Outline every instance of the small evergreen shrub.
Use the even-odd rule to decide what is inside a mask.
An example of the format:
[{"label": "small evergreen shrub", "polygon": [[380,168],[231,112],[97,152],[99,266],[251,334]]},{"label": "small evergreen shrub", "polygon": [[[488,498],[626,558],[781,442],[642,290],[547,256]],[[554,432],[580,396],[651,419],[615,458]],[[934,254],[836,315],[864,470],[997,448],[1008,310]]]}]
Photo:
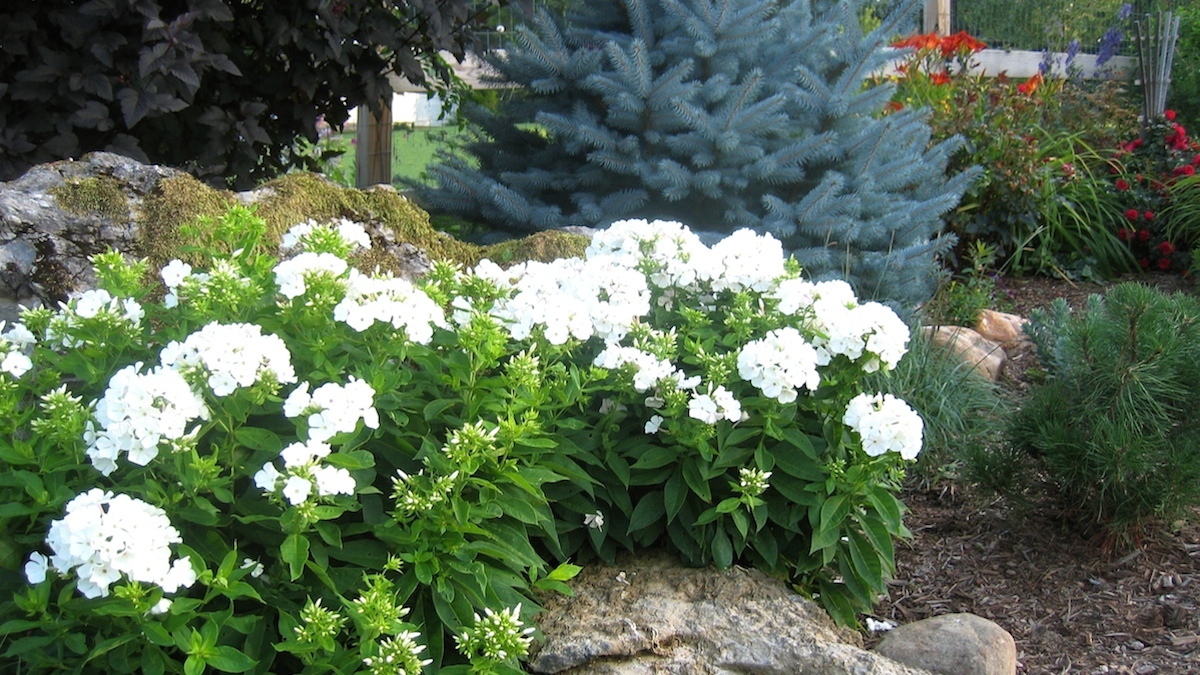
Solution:
[{"label": "small evergreen shrub", "polygon": [[1112,287],[1103,297],[1093,295],[1085,312],[1073,313],[1060,298],[1050,310],[1033,312],[1031,332],[1050,379],[1034,389],[1013,420],[1010,436],[1015,447],[1036,460],[1058,486],[1068,505],[1086,522],[1103,527],[1113,536],[1127,537],[1156,522],[1174,518],[1200,502],[1200,378],[1200,300],[1183,294],[1168,295],[1141,284],[1127,283]]},{"label": "small evergreen shrub", "polygon": [[418,199],[429,211],[457,213],[511,234],[567,226],[602,227],[621,218],[678,219],[715,238],[744,227],[775,235],[814,278],[843,278],[863,297],[916,304],[931,296],[939,271],[936,256],[952,242],[941,235],[941,217],[952,210],[974,173],[947,176],[946,165],[957,141],[931,142],[926,112],[910,110],[882,117],[891,89],[862,87],[869,75],[888,61],[880,47],[913,3],[904,3],[877,29],[864,37],[857,22],[855,0],[591,0],[572,4],[564,21],[542,11],[532,24],[519,26],[510,49],[490,61],[507,82],[520,87],[496,112],[479,106],[464,113],[481,131],[479,141],[466,147],[479,164],[448,157],[429,167],[434,186],[415,185]]}]

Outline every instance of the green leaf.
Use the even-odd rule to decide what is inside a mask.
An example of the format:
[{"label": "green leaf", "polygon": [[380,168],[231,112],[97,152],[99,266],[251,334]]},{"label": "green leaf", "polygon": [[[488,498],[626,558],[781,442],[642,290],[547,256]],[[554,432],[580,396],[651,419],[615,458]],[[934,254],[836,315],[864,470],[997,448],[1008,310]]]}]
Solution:
[{"label": "green leaf", "polygon": [[683,462],[683,475],[685,480],[691,491],[707,503],[712,501],[711,492],[707,481],[701,473],[698,461],[695,457],[687,457]]},{"label": "green leaf", "polygon": [[195,655],[188,655],[184,664],[184,675],[203,675],[206,668],[206,664],[204,660]]},{"label": "green leaf", "polygon": [[684,504],[688,495],[681,472],[677,471],[666,481],[664,488],[664,504],[666,512],[667,522],[669,525],[675,518]]},{"label": "green leaf", "polygon": [[284,541],[280,549],[281,557],[289,566],[291,580],[296,581],[301,575],[308,557],[309,545],[307,538],[299,534],[290,534]]},{"label": "green leaf", "polygon": [[894,543],[891,534],[884,523],[876,517],[868,515],[855,519],[863,528],[864,532],[879,556],[886,566],[886,571],[889,575],[893,573],[895,568]]},{"label": "green leaf", "polygon": [[426,421],[430,421],[440,417],[443,412],[452,407],[458,405],[459,401],[448,399],[435,399],[424,406],[423,411],[423,416]]},{"label": "green leaf", "polygon": [[344,468],[350,471],[354,471],[372,468],[375,466],[375,457],[373,453],[365,450],[355,450],[348,452],[344,451],[330,454],[325,457],[323,461],[328,464],[335,467]]},{"label": "green leaf", "polygon": [[580,566],[564,562],[549,573],[545,578],[558,581],[566,581],[572,579],[577,576],[583,567]]},{"label": "green leaf", "polygon": [[884,566],[873,546],[858,532],[851,529],[847,534],[849,540],[848,547],[854,571],[870,590],[881,593],[884,589],[883,571]]},{"label": "green leaf", "polygon": [[175,645],[175,641],[162,624],[154,621],[144,621],[141,626],[143,635],[153,644],[165,647],[171,647]]},{"label": "green leaf", "polygon": [[867,498],[876,512],[880,514],[890,533],[898,535],[905,531],[902,521],[902,505],[893,493],[882,486],[876,485],[867,493]]},{"label": "green leaf", "polygon": [[790,476],[810,482],[817,482],[824,481],[826,476],[820,464],[802,452],[798,452],[787,444],[779,444],[772,448],[771,453],[777,469]]},{"label": "green leaf", "polygon": [[731,541],[723,528],[717,527],[711,545],[711,549],[714,565],[720,569],[727,569],[733,564],[733,550]]},{"label": "green leaf", "polygon": [[249,426],[242,426],[234,431],[234,438],[237,443],[249,449],[277,454],[282,449],[283,445],[278,435],[268,430]]},{"label": "green leaf", "polygon": [[745,511],[739,509],[731,512],[730,515],[738,531],[741,535],[743,543],[746,540],[749,529],[749,522]]},{"label": "green leaf", "polygon": [[631,515],[627,535],[645,529],[654,525],[665,516],[665,509],[662,492],[656,491],[646,494],[638,503]]},{"label": "green leaf", "polygon": [[234,647],[225,645],[216,647],[217,653],[207,659],[208,665],[223,672],[239,673],[248,671],[257,665],[257,661],[253,659]]},{"label": "green leaf", "polygon": [[678,460],[678,451],[676,448],[663,446],[653,446],[645,453],[633,464],[631,468],[637,470],[643,470],[656,469],[673,464]]},{"label": "green leaf", "polygon": [[739,499],[734,497],[723,499],[717,506],[716,511],[723,514],[736,511],[741,505]]}]

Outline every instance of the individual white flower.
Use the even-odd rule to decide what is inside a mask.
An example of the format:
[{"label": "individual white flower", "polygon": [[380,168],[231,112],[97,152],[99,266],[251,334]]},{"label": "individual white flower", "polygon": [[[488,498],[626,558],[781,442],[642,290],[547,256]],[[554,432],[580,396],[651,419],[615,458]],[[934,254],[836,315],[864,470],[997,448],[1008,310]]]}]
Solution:
[{"label": "individual white flower", "polygon": [[306,501],[313,488],[312,482],[305,478],[293,475],[288,477],[281,492],[290,505],[296,505]]},{"label": "individual white flower", "polygon": [[[181,542],[180,536],[162,510],[135,498],[94,488],[67,503],[65,516],[51,523],[46,542],[52,550],[51,565],[60,575],[75,574],[79,592],[89,598],[108,596],[110,585],[123,577],[133,581],[158,585],[168,594],[195,583],[196,575],[186,557],[172,561],[170,546]],[[26,574],[31,580],[37,578],[38,571],[27,566]],[[35,569],[40,562],[31,557]]]},{"label": "individual white flower", "polygon": [[32,362],[30,358],[21,352],[14,350],[4,354],[2,360],[0,360],[0,371],[7,373],[14,378],[20,378],[32,368]]},{"label": "individual white flower", "polygon": [[254,475],[254,482],[257,487],[265,492],[274,492],[282,475],[278,470],[273,463],[268,462]]},{"label": "individual white flower", "polygon": [[585,514],[583,520],[584,525],[593,529],[602,529],[604,526],[604,516],[602,512],[597,511],[593,513]]},{"label": "individual white flower", "polygon": [[240,567],[242,569],[249,569],[251,578],[260,578],[264,573],[265,569],[263,565],[260,561],[250,558],[244,558]]},{"label": "individual white flower", "polygon": [[654,434],[658,432],[664,419],[661,415],[653,415],[646,423],[644,428],[645,434]]},{"label": "individual white flower", "polygon": [[49,560],[46,556],[39,552],[33,552],[23,569],[28,582],[32,585],[39,584],[45,580],[49,566]]},{"label": "individual white flower", "polygon": [[[36,338],[32,332],[22,323],[16,323],[6,331],[1,336],[16,348],[23,351],[32,347],[36,344]],[[3,322],[0,322],[0,326],[3,326]]]},{"label": "individual white flower", "polygon": [[168,612],[172,604],[172,600],[164,597],[160,599],[150,611],[151,615],[161,616]]},{"label": "individual white flower", "polygon": [[168,288],[174,290],[182,283],[184,279],[191,275],[193,270],[192,266],[178,259],[173,259],[167,265],[163,267],[160,273],[164,283]]},{"label": "individual white flower", "polygon": [[853,398],[848,405],[842,421],[861,436],[863,451],[870,456],[878,456],[888,452],[897,452],[905,460],[915,460],[921,449],[923,432],[923,419],[907,403],[889,394],[871,394],[862,393]]}]

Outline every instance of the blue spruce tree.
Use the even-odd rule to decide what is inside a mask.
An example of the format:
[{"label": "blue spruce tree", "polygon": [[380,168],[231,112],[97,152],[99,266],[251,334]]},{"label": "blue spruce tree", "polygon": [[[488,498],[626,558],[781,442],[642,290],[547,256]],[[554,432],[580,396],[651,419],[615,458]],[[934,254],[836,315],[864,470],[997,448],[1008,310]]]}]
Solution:
[{"label": "blue spruce tree", "polygon": [[868,75],[886,63],[879,46],[894,32],[901,10],[865,37],[859,27],[854,0],[580,0],[562,21],[544,11],[519,29],[508,51],[492,58],[493,67],[518,89],[496,112],[482,107],[463,111],[481,132],[466,148],[474,163],[444,155],[428,169],[434,183],[417,189],[417,198],[430,210],[453,213],[514,234],[567,226],[601,227],[623,218],[672,219],[715,237],[745,227],[772,233],[795,255],[811,277],[843,277],[864,297],[911,305],[929,298],[936,284],[938,254],[952,243],[941,231],[941,216],[954,207],[971,179],[970,174],[946,175],[953,143],[930,144],[930,131],[921,112],[880,115],[891,95],[890,87],[865,87]]}]

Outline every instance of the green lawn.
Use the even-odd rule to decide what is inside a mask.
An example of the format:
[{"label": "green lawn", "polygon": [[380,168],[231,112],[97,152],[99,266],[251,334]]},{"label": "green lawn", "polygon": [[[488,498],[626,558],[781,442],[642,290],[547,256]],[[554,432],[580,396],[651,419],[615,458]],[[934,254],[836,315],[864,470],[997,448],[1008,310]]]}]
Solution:
[{"label": "green lawn", "polygon": [[[392,174],[392,183],[397,185],[403,179],[420,179],[426,167],[434,157],[437,149],[445,146],[454,140],[464,136],[464,132],[453,126],[409,129],[397,128],[393,131]],[[340,163],[329,173],[345,184],[353,185],[355,177],[354,156],[354,133],[343,133],[339,137],[346,152],[340,159]],[[336,176],[338,169],[344,170],[340,178]]]}]

